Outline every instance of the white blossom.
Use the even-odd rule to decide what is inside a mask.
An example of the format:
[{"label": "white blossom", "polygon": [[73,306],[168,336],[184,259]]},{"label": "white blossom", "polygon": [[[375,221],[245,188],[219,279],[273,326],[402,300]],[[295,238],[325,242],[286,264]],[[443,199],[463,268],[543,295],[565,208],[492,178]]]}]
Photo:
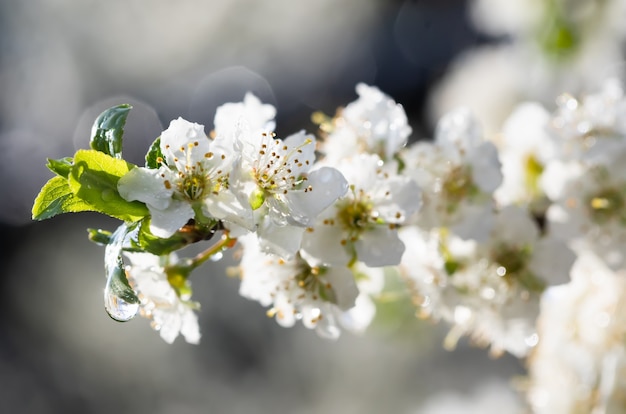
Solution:
[{"label": "white blossom", "polygon": [[487,237],[492,224],[494,204],[493,193],[502,181],[501,166],[495,145],[485,140],[476,119],[465,109],[459,109],[441,119],[437,128],[434,142],[417,142],[402,153],[402,158],[406,166],[402,173],[414,179],[423,191],[423,206],[420,212],[415,218],[417,224],[427,230],[442,227],[448,228],[458,236],[468,239],[483,239]]},{"label": "white blossom", "polygon": [[195,303],[190,301],[190,297],[180,297],[169,282],[165,267],[175,265],[178,257],[173,253],[168,256],[158,256],[147,253],[132,253],[126,252],[125,254],[130,263],[126,268],[126,272],[129,282],[138,295],[140,302],[140,315],[150,320],[152,328],[159,332],[160,336],[168,343],[173,343],[179,334],[183,336],[187,342],[194,344],[199,343],[201,335],[199,329],[197,317],[194,311],[197,307]]},{"label": "white blossom", "polygon": [[618,274],[609,269],[598,257],[588,252],[579,256],[572,269],[571,282],[549,288],[544,294],[541,301],[541,312],[538,323],[538,344],[529,358],[529,373],[530,387],[526,395],[534,412],[540,414],[547,413],[622,412],[626,387],[623,380],[626,369],[626,351],[623,337],[626,333],[626,278],[622,271]]},{"label": "white blossom", "polygon": [[546,286],[561,283],[567,279],[574,256],[564,244],[550,238],[542,237],[536,224],[526,211],[514,206],[510,206],[499,212],[489,239],[481,243],[474,240],[463,240],[444,231],[425,232],[417,227],[408,227],[401,229],[401,238],[409,248],[402,257],[400,270],[407,280],[421,315],[436,320],[442,319],[451,324],[452,329],[446,340],[449,347],[454,347],[460,337],[468,335],[479,345],[491,347],[491,351],[496,354],[506,351],[522,358],[535,343],[535,320],[538,314],[539,295]]},{"label": "white blossom", "polygon": [[408,177],[392,174],[383,170],[380,158],[376,155],[361,155],[342,160],[337,166],[349,183],[349,190],[345,195],[320,214],[318,219],[303,236],[302,249],[307,256],[324,265],[347,265],[358,260],[371,267],[394,265],[398,263],[405,248],[397,235],[397,227],[414,214],[421,206],[421,193],[415,182]]},{"label": "white blossom", "polygon": [[274,131],[276,110],[274,106],[261,102],[257,96],[250,92],[246,93],[242,102],[231,102],[220,105],[217,109],[214,118],[214,132],[216,136],[223,136],[232,138],[240,130],[246,130],[252,132],[269,132]]},{"label": "white blossom", "polygon": [[626,257],[626,220],[625,216],[626,194],[624,189],[626,184],[626,145],[621,151],[606,155],[603,163],[553,162],[546,170],[544,179],[548,184],[544,185],[553,201],[546,213],[548,227],[555,236],[569,243],[572,248],[579,253],[587,251],[594,252],[603,258],[610,267],[617,269],[624,265]]},{"label": "white blossom", "polygon": [[579,99],[568,93],[560,95],[557,99],[557,108],[550,121],[549,130],[553,135],[556,143],[560,161],[597,160],[624,146],[626,134],[626,100],[621,82],[615,78],[609,78],[603,84],[599,92],[583,94]]},{"label": "white blossom", "polygon": [[[339,335],[342,321],[350,321],[349,315],[341,316],[346,312],[358,312],[358,309],[353,310],[359,293],[353,272],[347,267],[335,267],[313,266],[301,257],[297,256],[288,260],[261,251],[258,238],[251,233],[238,239],[243,248],[239,266],[241,281],[239,292],[243,297],[257,301],[263,306],[268,308],[267,315],[274,318],[281,326],[288,327],[294,326],[299,319],[307,329],[314,329],[322,336],[336,339]],[[362,328],[359,323],[345,323],[344,327]]]},{"label": "white blossom", "polygon": [[332,130],[321,144],[321,151],[325,156],[325,163],[333,165],[342,159],[361,153],[371,153],[378,154],[385,162],[390,161],[399,150],[405,146],[412,131],[403,107],[376,87],[360,83],[356,87],[359,98],[344,107],[333,121]]},{"label": "white blossom", "polygon": [[548,204],[542,184],[542,174],[549,162],[555,159],[557,155],[557,145],[554,138],[548,131],[551,116],[547,109],[535,102],[525,102],[518,105],[504,123],[503,129],[496,143],[502,165],[503,182],[494,194],[499,205],[504,206],[514,204],[527,208],[538,215],[543,215]]},{"label": "white blossom", "polygon": [[236,137],[235,150],[241,155],[233,167],[230,179],[231,188],[241,203],[249,206],[254,212],[254,227],[265,250],[287,258],[293,257],[298,250],[305,227],[310,225],[321,211],[330,205],[347,191],[347,183],[339,171],[330,167],[313,168],[315,160],[315,138],[300,131],[282,140],[278,139],[272,134],[265,133],[249,134],[243,131]]},{"label": "white blossom", "polygon": [[121,196],[130,201],[138,200],[146,204],[150,212],[150,232],[159,237],[166,238],[172,235],[192,218],[204,221],[215,218],[240,222],[241,216],[245,216],[245,211],[233,196],[227,189],[228,174],[234,157],[226,148],[211,140],[204,134],[204,126],[178,118],[170,123],[169,128],[162,133],[160,140],[160,148],[164,158],[159,160],[161,166],[157,169],[140,167],[134,168],[119,180],[118,187]]}]

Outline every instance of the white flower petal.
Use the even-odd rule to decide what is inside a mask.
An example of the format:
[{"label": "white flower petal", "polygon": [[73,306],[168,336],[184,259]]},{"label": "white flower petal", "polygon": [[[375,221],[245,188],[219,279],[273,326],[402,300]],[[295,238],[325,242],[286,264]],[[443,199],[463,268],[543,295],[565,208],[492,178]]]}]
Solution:
[{"label": "white flower petal", "polygon": [[155,209],[149,207],[151,215],[150,226],[150,230],[153,235],[163,238],[167,238],[171,236],[191,219],[194,215],[193,209],[189,203],[176,200],[172,200],[171,204],[165,209]]},{"label": "white flower petal", "polygon": [[347,192],[348,188],[348,183],[342,174],[338,170],[328,167],[323,167],[311,172],[308,176],[307,185],[312,186],[312,191],[290,191],[285,196],[285,202],[292,217],[296,222],[306,226],[311,225],[313,221],[319,214]]},{"label": "white flower petal", "polygon": [[289,259],[293,258],[300,247],[305,228],[290,225],[278,226],[273,223],[271,219],[267,218],[259,225],[257,232],[262,250],[267,253],[276,255],[285,259]]},{"label": "white flower petal", "polygon": [[472,172],[472,180],[484,193],[491,194],[499,187],[503,179],[500,162],[498,158],[498,152],[496,146],[489,142],[485,142],[476,147],[470,154],[467,160],[471,166]]},{"label": "white flower petal", "polygon": [[165,172],[160,169],[150,169],[141,167],[137,167],[132,169],[119,180],[117,186],[121,197],[128,201],[138,200],[156,209],[165,209],[170,204],[173,190],[165,187],[164,180],[160,175]]},{"label": "white flower petal", "polygon": [[358,333],[363,333],[371,323],[376,313],[376,305],[368,295],[360,294],[355,301],[355,306],[339,315],[339,320],[342,326],[344,326],[347,330]]},{"label": "white flower petal", "polygon": [[307,260],[313,263],[331,266],[337,265],[338,266],[345,265],[349,262],[350,257],[345,248],[341,243],[342,238],[344,237],[342,229],[338,226],[330,225],[317,225],[312,231],[308,231],[304,234],[302,242],[302,249],[308,257]]},{"label": "white flower petal", "polygon": [[489,204],[485,205],[467,204],[460,205],[461,210],[459,216],[463,218],[450,226],[451,230],[459,237],[466,240],[473,239],[479,241],[484,241],[488,239],[492,230],[494,223],[494,215],[493,206]]},{"label": "white flower petal", "polygon": [[209,215],[215,218],[222,220],[226,222],[235,224],[244,228],[250,231],[254,229],[254,222],[253,213],[248,203],[243,205],[232,191],[225,190],[214,196],[206,199],[204,208]]},{"label": "white flower petal", "polygon": [[402,256],[405,250],[405,246],[398,236],[396,231],[392,230],[387,227],[378,226],[373,229],[362,233],[359,239],[354,244],[358,259],[368,266],[374,267],[385,266],[391,266],[399,264]]},{"label": "white flower petal", "polygon": [[204,126],[199,124],[190,122],[180,117],[171,121],[168,129],[162,132],[161,137],[160,146],[167,163],[170,167],[175,166],[180,171],[185,171],[185,166],[191,167],[198,162],[203,162],[207,153],[211,151],[210,146],[210,141],[204,131]]},{"label": "white flower petal", "polygon": [[341,161],[337,167],[348,182],[350,186],[354,186],[357,192],[361,190],[369,191],[370,188],[376,184],[379,179],[378,176],[378,171],[383,163],[378,156],[374,154],[360,154],[360,155],[348,158]]},{"label": "white flower petal", "polygon": [[410,178],[402,176],[390,178],[381,182],[376,191],[372,191],[373,197],[376,201],[375,209],[379,216],[387,223],[401,223],[418,211],[422,204],[421,191],[416,182]]},{"label": "white flower petal", "polygon": [[499,241],[511,246],[534,245],[539,237],[539,229],[537,224],[531,216],[529,212],[525,209],[511,205],[505,207],[496,214],[493,231],[493,237]]},{"label": "white flower petal", "polygon": [[335,303],[340,309],[345,310],[352,308],[359,293],[359,291],[352,271],[346,267],[329,267],[324,276],[331,285],[335,296]]},{"label": "white flower petal", "polygon": [[531,271],[540,276],[550,285],[555,285],[569,282],[571,268],[577,256],[564,242],[553,238],[543,238],[536,243],[530,263],[528,265]]},{"label": "white flower petal", "polygon": [[201,337],[198,321],[197,314],[190,309],[182,315],[182,323],[181,327],[180,332],[188,343],[193,344],[199,344]]},{"label": "white flower petal", "polygon": [[[294,160],[292,163],[293,168],[292,168],[294,176],[298,176],[303,172],[308,171],[313,165],[315,158],[316,141],[314,136],[310,134],[306,134],[304,131],[300,131],[289,136],[283,140],[283,145],[287,147],[286,152],[297,151],[289,159]],[[295,159],[299,160],[295,163]]]},{"label": "white flower petal", "polygon": [[466,152],[479,145],[483,139],[482,128],[481,126],[468,108],[463,107],[455,110],[451,111],[442,117],[437,124],[435,134],[435,143],[446,149],[454,149],[454,151]]},{"label": "white flower petal", "polygon": [[218,136],[230,136],[234,135],[237,128],[243,128],[252,131],[258,131],[260,130],[271,131],[275,128],[274,118],[276,115],[276,111],[275,107],[269,104],[263,104],[258,97],[248,91],[244,97],[243,102],[229,103],[225,103],[217,108],[214,119],[214,128]]}]

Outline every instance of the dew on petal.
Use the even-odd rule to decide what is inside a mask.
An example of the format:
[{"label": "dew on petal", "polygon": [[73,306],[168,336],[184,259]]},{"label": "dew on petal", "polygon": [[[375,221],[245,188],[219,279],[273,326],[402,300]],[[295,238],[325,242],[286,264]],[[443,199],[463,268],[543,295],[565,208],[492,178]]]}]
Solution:
[{"label": "dew on petal", "polygon": [[538,334],[535,333],[525,338],[525,342],[527,346],[531,347],[535,347],[538,343],[539,342],[539,338]]}]

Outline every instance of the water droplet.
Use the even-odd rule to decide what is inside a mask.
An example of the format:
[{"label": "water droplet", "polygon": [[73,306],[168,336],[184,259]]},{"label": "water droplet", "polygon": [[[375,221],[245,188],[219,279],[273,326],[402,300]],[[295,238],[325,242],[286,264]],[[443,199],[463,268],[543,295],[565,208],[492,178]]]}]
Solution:
[{"label": "water droplet", "polygon": [[105,309],[111,318],[117,321],[124,322],[128,321],[136,315],[139,309],[139,302],[133,289],[129,286],[125,276],[121,254],[122,248],[125,240],[130,230],[126,224],[123,224],[112,234],[110,242],[105,249],[105,270],[107,279],[104,291],[104,303]]},{"label": "water droplet", "polygon": [[104,189],[106,190],[102,191],[101,196],[102,200],[106,202],[107,201],[112,201],[115,197],[115,193],[110,189]]},{"label": "water droplet", "polygon": [[104,303],[106,311],[112,319],[121,322],[126,322],[135,317],[139,309],[139,303],[131,303],[127,302],[123,299],[115,294],[107,285],[104,292]]},{"label": "water droplet", "polygon": [[534,333],[531,335],[524,339],[526,340],[525,341],[526,345],[530,347],[534,347],[538,344],[539,340],[539,338],[538,334]]},{"label": "water droplet", "polygon": [[222,259],[223,258],[223,254],[222,252],[218,252],[216,253],[210,257],[210,260],[216,262]]}]

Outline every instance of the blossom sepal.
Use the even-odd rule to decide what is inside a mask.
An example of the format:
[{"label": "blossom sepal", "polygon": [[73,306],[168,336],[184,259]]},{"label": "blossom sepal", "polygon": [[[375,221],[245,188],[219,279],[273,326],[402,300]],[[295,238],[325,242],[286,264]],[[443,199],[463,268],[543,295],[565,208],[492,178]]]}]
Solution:
[{"label": "blossom sepal", "polygon": [[192,220],[181,228],[169,238],[161,238],[151,233],[149,217],[141,221],[136,241],[132,239],[131,243],[140,251],[151,253],[158,256],[165,255],[197,242],[211,239],[216,232],[222,228],[221,223],[217,222],[210,226],[201,225]]},{"label": "blossom sepal", "polygon": [[146,168],[157,169],[162,165],[168,165],[163,154],[160,146],[161,142],[161,137],[159,136],[153,143],[147,153],[145,157],[146,163]]},{"label": "blossom sepal", "polygon": [[53,159],[48,159],[47,168],[56,174],[64,178],[68,178],[73,164],[73,159],[70,157],[66,157],[57,160]]}]

